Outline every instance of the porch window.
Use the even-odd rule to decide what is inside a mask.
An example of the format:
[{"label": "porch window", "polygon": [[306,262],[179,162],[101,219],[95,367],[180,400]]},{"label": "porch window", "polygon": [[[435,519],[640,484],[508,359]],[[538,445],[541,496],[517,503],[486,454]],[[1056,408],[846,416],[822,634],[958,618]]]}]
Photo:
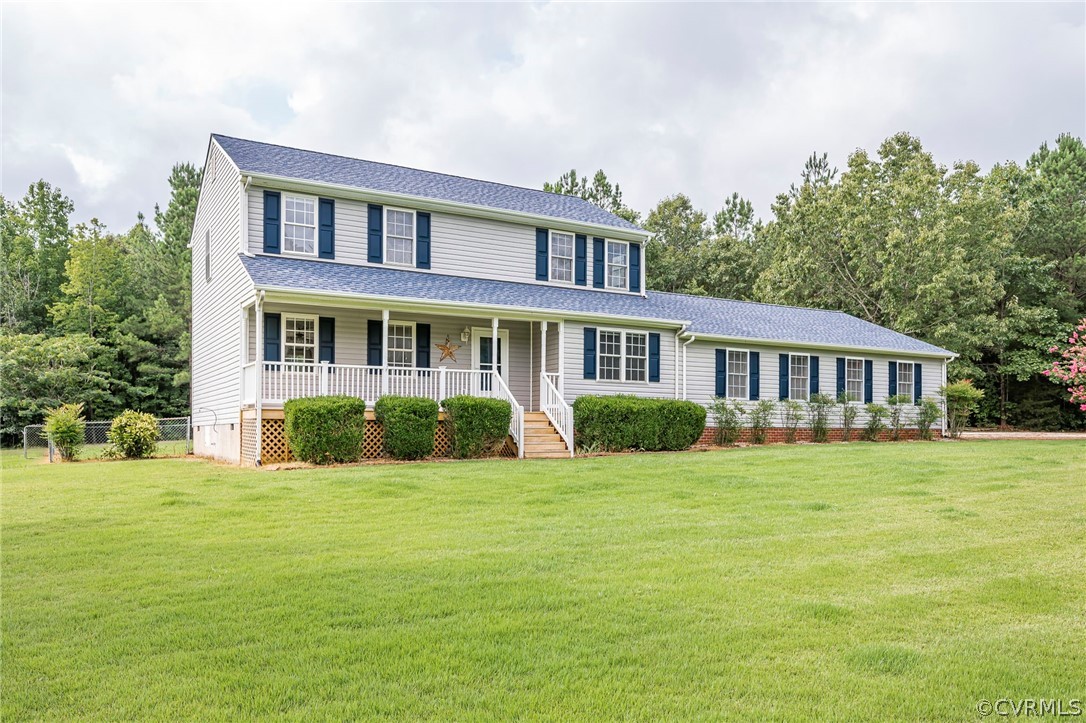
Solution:
[{"label": "porch window", "polygon": [[628,244],[621,242],[607,241],[607,288],[626,289],[628,276]]},{"label": "porch window", "polygon": [[622,333],[617,331],[608,331],[600,330],[599,335],[599,353],[598,357],[599,375],[600,380],[621,381],[622,359]]},{"label": "porch window", "polygon": [[749,394],[748,388],[749,376],[749,353],[744,350],[728,350],[727,369],[727,396],[731,398],[747,399]]},{"label": "porch window", "polygon": [[414,324],[408,323],[390,323],[388,327],[388,366],[393,367],[414,367]]},{"label": "porch window", "polygon": [[309,316],[297,316],[283,315],[283,329],[284,350],[283,361],[289,363],[314,363],[316,346],[316,318]]},{"label": "porch window", "polygon": [[914,367],[913,363],[907,362],[897,362],[897,395],[903,395],[912,398],[914,391]]},{"label": "porch window", "polygon": [[551,247],[550,277],[551,281],[571,282],[573,278],[574,235],[551,231],[550,243]]},{"label": "porch window", "polygon": [[415,233],[415,213],[411,211],[387,208],[386,213],[385,236],[385,247],[387,263],[414,266]]},{"label": "porch window", "polygon": [[849,401],[858,402],[864,398],[864,359],[847,358],[846,361],[846,394]]},{"label": "porch window", "polygon": [[789,398],[795,400],[800,400],[804,401],[808,400],[809,394],[809,356],[792,354],[790,358]]},{"label": "porch window", "polygon": [[298,196],[284,195],[283,234],[283,252],[305,254],[311,255],[315,253],[315,241],[316,228],[315,207],[316,203],[314,198]]},{"label": "porch window", "polygon": [[625,355],[625,369],[626,381],[634,381],[645,382],[647,377],[647,335],[643,333],[636,333],[626,332]]}]

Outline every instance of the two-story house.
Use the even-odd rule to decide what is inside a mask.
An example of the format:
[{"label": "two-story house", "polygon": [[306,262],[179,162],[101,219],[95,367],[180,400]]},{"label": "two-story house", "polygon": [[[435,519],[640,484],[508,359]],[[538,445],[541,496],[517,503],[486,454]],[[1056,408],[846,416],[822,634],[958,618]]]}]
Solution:
[{"label": "two-story house", "polygon": [[690,399],[707,406],[713,397],[807,399],[812,393],[846,394],[859,405],[899,394],[936,395],[953,353],[842,313],[647,291],[644,248],[650,233],[580,198],[217,135],[211,136],[192,239],[192,408],[196,454],[247,463],[282,459],[282,406],[291,397],[346,393],[373,402],[384,394],[417,395],[440,399],[463,393],[502,397],[512,403],[511,446],[520,455],[573,453],[572,401],[583,394],[623,394]]}]

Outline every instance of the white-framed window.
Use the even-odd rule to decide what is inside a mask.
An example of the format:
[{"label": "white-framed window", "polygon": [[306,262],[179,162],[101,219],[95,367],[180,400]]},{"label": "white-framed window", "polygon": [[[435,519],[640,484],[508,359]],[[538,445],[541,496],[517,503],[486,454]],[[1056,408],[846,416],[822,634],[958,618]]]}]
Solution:
[{"label": "white-framed window", "polygon": [[606,284],[607,288],[626,289],[628,284],[628,255],[629,246],[626,242],[608,241],[606,245]]},{"label": "white-framed window", "polygon": [[846,369],[845,390],[849,401],[856,402],[861,402],[864,398],[864,385],[865,383],[864,360],[855,358],[846,358]]},{"label": "white-framed window", "polygon": [[312,363],[316,362],[317,330],[317,317],[308,315],[290,315],[284,314],[282,318],[283,330],[282,334],[283,344],[283,361],[287,363]]},{"label": "white-framed window", "polygon": [[385,262],[392,264],[413,266],[416,237],[416,220],[414,211],[386,207],[384,228],[385,242]]},{"label": "white-framed window", "polygon": [[727,353],[727,394],[728,398],[749,399],[749,352],[745,350],[737,350],[729,349]]},{"label": "white-framed window", "polygon": [[789,399],[805,401],[809,399],[810,368],[809,355],[791,354],[789,366],[790,373],[789,384]]},{"label": "white-framed window", "polygon": [[392,367],[413,367],[415,363],[415,324],[411,322],[398,322],[390,321],[388,325],[387,353],[388,365]]},{"label": "white-framed window", "polygon": [[597,334],[597,379],[605,381],[647,382],[648,354],[648,334],[644,332],[629,331],[613,329],[598,329]]},{"label": "white-framed window", "polygon": [[550,281],[573,282],[575,238],[573,234],[555,231],[550,231]]},{"label": "white-framed window", "polygon": [[911,362],[897,362],[897,395],[902,395],[907,396],[911,399],[914,393],[914,364]]},{"label": "white-framed window", "polygon": [[315,255],[316,251],[316,199],[312,197],[290,195],[283,193],[283,238],[282,249],[284,253]]}]

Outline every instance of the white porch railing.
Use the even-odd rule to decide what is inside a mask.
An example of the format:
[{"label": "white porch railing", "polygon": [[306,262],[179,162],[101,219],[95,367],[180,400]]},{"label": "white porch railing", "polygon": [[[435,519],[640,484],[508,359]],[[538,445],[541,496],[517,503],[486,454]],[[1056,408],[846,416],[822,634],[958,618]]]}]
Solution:
[{"label": "white porch railing", "polygon": [[330,395],[354,396],[365,400],[370,406],[383,395],[423,397],[439,401],[456,395],[469,395],[504,399],[511,404],[513,411],[509,431],[523,457],[524,408],[517,401],[500,375],[490,370],[464,370],[444,368],[425,369],[335,364],[324,363],[252,362],[242,367],[242,403],[254,405],[258,388],[263,402],[276,405],[293,398]]},{"label": "white porch railing", "polygon": [[559,374],[543,372],[540,376],[540,407],[566,444],[572,458],[574,451],[573,411],[571,406],[565,402],[558,388]]}]

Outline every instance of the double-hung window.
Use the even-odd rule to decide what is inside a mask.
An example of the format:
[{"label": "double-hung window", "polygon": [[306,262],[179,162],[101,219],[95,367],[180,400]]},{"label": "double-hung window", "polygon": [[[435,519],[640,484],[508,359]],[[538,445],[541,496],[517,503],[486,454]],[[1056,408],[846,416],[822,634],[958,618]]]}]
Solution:
[{"label": "double-hung window", "polygon": [[626,381],[632,381],[643,382],[647,380],[647,335],[643,333],[625,332],[625,374]]},{"label": "double-hung window", "polygon": [[621,242],[607,241],[607,288],[626,289],[628,277],[628,244]]},{"label": "double-hung window", "polygon": [[388,329],[387,357],[389,367],[413,367],[415,362],[414,351],[414,334],[415,328],[413,323],[395,322],[389,322]]},{"label": "double-hung window", "polygon": [[848,401],[859,402],[864,399],[864,386],[865,380],[863,359],[846,358],[846,385],[845,389]]},{"label": "double-hung window", "polygon": [[809,371],[809,355],[803,355],[791,354],[790,359],[789,399],[805,401],[809,399],[809,384],[810,380]]},{"label": "double-hung window", "polygon": [[607,381],[643,382],[647,380],[648,355],[648,335],[643,332],[612,330],[598,330],[598,379]]},{"label": "double-hung window", "polygon": [[907,362],[897,362],[897,395],[902,395],[907,396],[911,399],[914,393],[914,367],[913,363]]},{"label": "double-hung window", "polygon": [[599,352],[598,356],[599,364],[599,379],[609,381],[622,381],[622,332],[617,331],[599,330]]},{"label": "double-hung window", "polygon": [[414,211],[385,208],[385,249],[386,261],[391,264],[414,266],[415,233],[416,228]]},{"label": "double-hung window", "polygon": [[749,395],[749,353],[744,350],[728,350],[727,367],[727,396],[730,398],[747,399]]},{"label": "double-hung window", "polygon": [[550,281],[573,282],[574,249],[574,234],[550,231]]},{"label": "double-hung window", "polygon": [[289,363],[314,363],[316,358],[316,317],[283,315],[283,361]]},{"label": "double-hung window", "polygon": [[310,197],[283,195],[283,252],[313,255],[315,251],[316,223],[316,200]]}]

